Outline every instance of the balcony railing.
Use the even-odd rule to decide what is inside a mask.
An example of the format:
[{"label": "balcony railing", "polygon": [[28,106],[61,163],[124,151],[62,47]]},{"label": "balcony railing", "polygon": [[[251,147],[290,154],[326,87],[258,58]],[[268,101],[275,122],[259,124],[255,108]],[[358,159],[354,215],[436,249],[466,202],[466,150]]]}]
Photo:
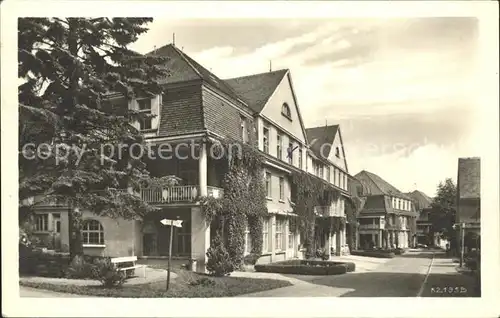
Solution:
[{"label": "balcony railing", "polygon": [[[199,186],[193,185],[186,185],[184,186],[161,187],[145,188],[141,189],[141,196],[143,200],[149,203],[165,204],[172,203],[184,203],[195,202],[199,197],[200,191]],[[213,197],[217,198],[222,197],[223,193],[223,189],[215,187],[209,186],[207,188],[207,195]]]},{"label": "balcony railing", "polygon": [[331,206],[316,206],[314,209],[315,214],[325,217],[343,217],[346,215],[345,214]]}]

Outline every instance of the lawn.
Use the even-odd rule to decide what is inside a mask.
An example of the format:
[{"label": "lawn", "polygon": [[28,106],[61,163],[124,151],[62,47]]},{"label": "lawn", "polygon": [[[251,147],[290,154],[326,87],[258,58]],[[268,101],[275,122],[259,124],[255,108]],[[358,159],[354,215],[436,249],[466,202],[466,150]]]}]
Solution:
[{"label": "lawn", "polygon": [[176,279],[171,282],[169,290],[165,292],[166,286],[166,282],[159,282],[141,285],[126,285],[116,288],[106,288],[99,286],[89,286],[63,285],[48,283],[20,282],[20,285],[60,292],[92,296],[111,297],[142,298],[176,297],[183,298],[204,297],[202,298],[215,297],[227,297],[256,292],[274,289],[292,285],[288,281],[269,279],[258,279],[239,277],[212,277],[187,271],[179,271]]}]

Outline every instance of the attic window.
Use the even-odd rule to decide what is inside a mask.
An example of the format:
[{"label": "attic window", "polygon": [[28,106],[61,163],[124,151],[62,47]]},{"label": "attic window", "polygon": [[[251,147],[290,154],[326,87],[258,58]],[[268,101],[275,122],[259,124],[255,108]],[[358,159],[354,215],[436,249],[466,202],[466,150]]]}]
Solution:
[{"label": "attic window", "polygon": [[339,147],[336,147],[335,152],[336,157],[339,158],[340,158],[340,151]]},{"label": "attic window", "polygon": [[286,117],[290,120],[291,120],[291,112],[289,107],[287,103],[284,103],[282,106],[282,115]]}]

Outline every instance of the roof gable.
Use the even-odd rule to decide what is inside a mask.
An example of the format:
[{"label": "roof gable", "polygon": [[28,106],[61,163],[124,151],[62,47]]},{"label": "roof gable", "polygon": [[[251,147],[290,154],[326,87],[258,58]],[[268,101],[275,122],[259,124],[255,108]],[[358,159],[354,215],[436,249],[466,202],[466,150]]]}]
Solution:
[{"label": "roof gable", "polygon": [[363,186],[363,193],[367,195],[384,195],[393,196],[405,199],[411,200],[410,198],[399,190],[377,175],[364,170],[355,175],[355,177]]},{"label": "roof gable", "polygon": [[318,127],[306,128],[306,132],[308,140],[310,144],[310,148],[313,153],[317,156],[321,158],[328,159],[329,155],[330,155],[331,147],[323,147],[323,154],[321,150],[323,144],[332,145],[336,135],[339,128],[339,125],[331,125],[329,126],[322,126]]},{"label": "roof gable", "polygon": [[471,158],[459,158],[458,165],[458,174],[457,183],[458,197],[459,199],[472,198],[480,198],[480,158],[476,157]]},{"label": "roof gable", "polygon": [[413,200],[416,205],[416,210],[420,210],[429,208],[432,202],[432,199],[424,193],[418,190],[408,193],[406,193],[406,195],[413,199]]},{"label": "roof gable", "polygon": [[287,69],[275,71],[228,79],[224,80],[226,84],[240,96],[248,105],[251,109],[258,113],[260,113],[281,82],[288,71]]}]

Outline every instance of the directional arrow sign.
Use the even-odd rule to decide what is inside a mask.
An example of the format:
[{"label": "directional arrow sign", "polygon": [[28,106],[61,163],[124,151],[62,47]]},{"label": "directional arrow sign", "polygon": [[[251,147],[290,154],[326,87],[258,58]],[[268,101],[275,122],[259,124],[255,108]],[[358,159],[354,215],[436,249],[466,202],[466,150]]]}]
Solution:
[{"label": "directional arrow sign", "polygon": [[178,227],[182,227],[182,224],[183,220],[178,220],[162,219],[160,222],[164,225],[168,225]]}]

